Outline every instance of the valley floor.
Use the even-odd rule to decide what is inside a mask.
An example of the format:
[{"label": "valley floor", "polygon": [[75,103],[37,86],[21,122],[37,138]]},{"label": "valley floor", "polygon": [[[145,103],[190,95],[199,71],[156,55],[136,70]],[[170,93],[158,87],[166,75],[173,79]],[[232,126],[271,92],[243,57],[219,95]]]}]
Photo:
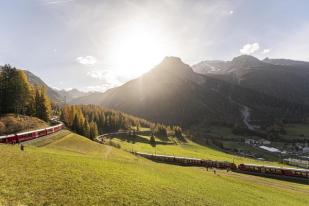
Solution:
[{"label": "valley floor", "polygon": [[[201,168],[185,167],[155,163],[139,157],[134,156],[127,152],[110,146],[98,144],[78,135],[63,130],[53,138],[35,142],[25,147],[25,151],[20,151],[18,146],[8,145],[0,145],[0,205],[216,205],[289,205],[294,206],[309,205],[309,185],[300,184],[234,173],[219,170],[215,175],[212,170],[207,171]],[[197,150],[193,148],[192,152],[196,154]],[[208,154],[206,149],[204,154]]]}]

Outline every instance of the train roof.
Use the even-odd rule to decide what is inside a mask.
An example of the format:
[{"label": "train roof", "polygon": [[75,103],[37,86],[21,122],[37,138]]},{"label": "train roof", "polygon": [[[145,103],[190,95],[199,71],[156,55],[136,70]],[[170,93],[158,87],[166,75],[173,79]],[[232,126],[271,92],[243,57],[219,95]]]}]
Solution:
[{"label": "train roof", "polygon": [[183,159],[191,160],[202,161],[206,161],[221,162],[226,162],[226,161],[210,160],[195,158],[188,157],[176,156],[167,155],[153,154],[138,152],[135,153],[148,156],[167,157],[168,158]]},{"label": "train roof", "polygon": [[0,139],[4,139],[15,136],[15,134],[10,134],[8,135],[0,136]]},{"label": "train roof", "polygon": [[251,166],[255,166],[267,168],[282,169],[286,170],[290,170],[304,172],[309,172],[309,170],[307,169],[294,168],[288,167],[280,167],[265,165],[249,164],[244,164],[242,165]]},{"label": "train roof", "polygon": [[195,160],[201,160],[203,159],[193,158],[187,157],[175,156],[167,155],[153,154],[139,152],[135,152],[138,154],[150,156],[164,157],[173,158],[179,159],[183,159],[186,158],[184,159]]},{"label": "train roof", "polygon": [[35,132],[37,131],[35,130],[31,131],[29,131],[18,133],[17,134],[17,135],[21,135]]},{"label": "train roof", "polygon": [[53,129],[55,127],[62,125],[62,123],[49,127],[36,130],[29,131],[18,133],[17,134],[17,135],[21,135],[30,133],[42,131],[46,129]]},{"label": "train roof", "polygon": [[46,130],[55,128],[56,127],[63,125],[61,124],[63,123],[59,124],[49,127],[45,128]]}]

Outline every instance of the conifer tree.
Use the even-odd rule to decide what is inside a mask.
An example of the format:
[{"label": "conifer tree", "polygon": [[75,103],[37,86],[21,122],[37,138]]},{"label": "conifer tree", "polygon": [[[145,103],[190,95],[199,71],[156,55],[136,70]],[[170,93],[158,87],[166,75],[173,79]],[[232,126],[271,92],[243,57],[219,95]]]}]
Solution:
[{"label": "conifer tree", "polygon": [[177,126],[175,126],[174,129],[174,133],[175,137],[177,137],[179,139],[183,138],[182,131],[181,127]]},{"label": "conifer tree", "polygon": [[0,113],[9,113],[26,114],[28,106],[31,104],[31,97],[32,93],[31,91],[31,87],[28,81],[26,74],[22,71],[10,66],[11,65],[6,65],[1,69],[0,82]]},{"label": "conifer tree", "polygon": [[72,127],[71,127],[73,131],[78,133],[79,127],[79,122],[77,114],[75,114],[72,125]]},{"label": "conifer tree", "polygon": [[83,135],[87,137],[90,137],[90,126],[87,120],[87,119],[84,120],[83,129]]},{"label": "conifer tree", "polygon": [[46,89],[43,87],[38,87],[36,88],[35,97],[35,104],[36,116],[41,119],[45,121],[48,121],[50,117],[51,111],[51,104],[46,94]]},{"label": "conifer tree", "polygon": [[154,146],[155,148],[156,144],[155,138],[153,132],[150,138],[150,143],[153,148]]},{"label": "conifer tree", "polygon": [[98,136],[98,131],[97,124],[95,122],[91,122],[90,125],[90,133],[89,138],[93,140]]}]

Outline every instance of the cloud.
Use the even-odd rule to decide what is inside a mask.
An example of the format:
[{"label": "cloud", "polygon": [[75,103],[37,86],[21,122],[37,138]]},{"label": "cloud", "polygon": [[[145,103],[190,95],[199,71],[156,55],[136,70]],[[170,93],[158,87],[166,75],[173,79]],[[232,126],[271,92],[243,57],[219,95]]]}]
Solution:
[{"label": "cloud", "polygon": [[105,78],[106,72],[102,71],[89,71],[91,72],[87,72],[87,76],[97,79],[101,80]]},{"label": "cloud", "polygon": [[52,89],[59,91],[62,90],[58,87],[52,86]]},{"label": "cloud", "polygon": [[242,48],[241,50],[240,48],[240,53],[244,54],[248,54],[249,55],[254,53],[260,49],[259,43],[251,43],[253,44],[247,43],[249,44],[245,44]]},{"label": "cloud", "polygon": [[75,0],[50,0],[46,1],[46,4],[59,4],[72,2]]},{"label": "cloud", "polygon": [[111,88],[118,86],[122,84],[122,81],[118,78],[117,74],[114,73],[110,71],[89,71],[88,73],[87,71],[87,76],[88,76],[95,79],[100,80],[100,85],[90,86],[85,87],[86,90],[89,91],[104,91]]},{"label": "cloud", "polygon": [[234,14],[234,10],[230,10],[229,13],[229,14],[233,15],[231,14]]},{"label": "cloud", "polygon": [[261,52],[264,54],[266,54],[270,52],[272,50],[269,49],[265,49]]},{"label": "cloud", "polygon": [[70,87],[68,88],[64,88],[65,91],[70,91],[74,89]]},{"label": "cloud", "polygon": [[77,57],[76,60],[78,63],[85,65],[92,65],[96,64],[97,61],[95,57],[91,56],[86,56],[82,57]]}]

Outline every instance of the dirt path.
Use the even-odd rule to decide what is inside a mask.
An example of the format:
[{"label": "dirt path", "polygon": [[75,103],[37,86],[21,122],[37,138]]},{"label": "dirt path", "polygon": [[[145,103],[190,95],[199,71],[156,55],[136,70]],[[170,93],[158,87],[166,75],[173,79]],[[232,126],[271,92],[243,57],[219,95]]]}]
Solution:
[{"label": "dirt path", "polygon": [[108,157],[111,152],[112,152],[113,148],[112,146],[105,145],[107,149],[106,150],[104,156],[106,159]]}]

